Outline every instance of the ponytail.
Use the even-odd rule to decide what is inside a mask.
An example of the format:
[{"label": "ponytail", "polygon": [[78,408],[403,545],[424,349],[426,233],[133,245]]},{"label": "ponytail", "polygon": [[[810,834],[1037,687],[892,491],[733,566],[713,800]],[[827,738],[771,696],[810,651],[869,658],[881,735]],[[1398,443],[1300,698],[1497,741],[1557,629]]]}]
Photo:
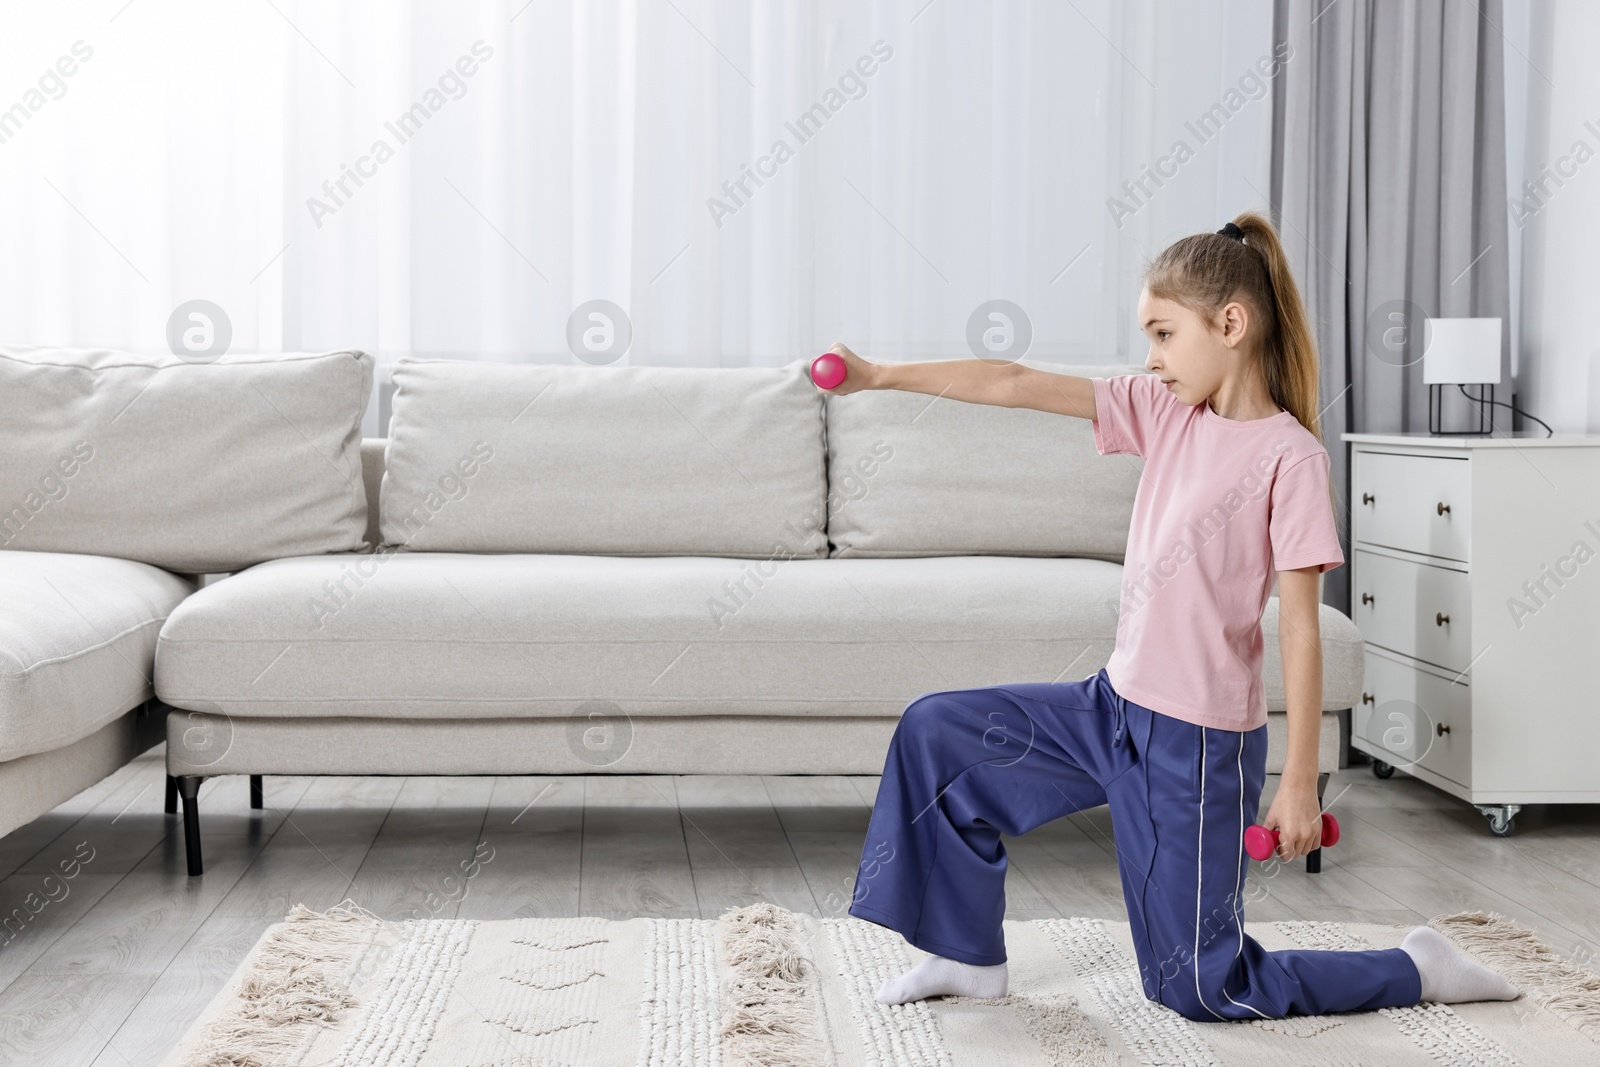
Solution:
[{"label": "ponytail", "polygon": [[1321,441],[1319,421],[1320,372],[1315,341],[1301,295],[1275,229],[1264,216],[1247,211],[1233,221],[1244,234],[1245,247],[1257,249],[1265,261],[1276,309],[1276,345],[1263,350],[1263,369],[1270,393],[1280,406],[1292,412],[1306,429]]}]

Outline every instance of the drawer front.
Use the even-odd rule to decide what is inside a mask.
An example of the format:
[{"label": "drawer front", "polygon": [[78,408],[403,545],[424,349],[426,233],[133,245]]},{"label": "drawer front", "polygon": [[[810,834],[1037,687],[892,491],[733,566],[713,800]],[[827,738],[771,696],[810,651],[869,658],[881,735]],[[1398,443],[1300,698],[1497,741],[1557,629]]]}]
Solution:
[{"label": "drawer front", "polygon": [[1471,661],[1470,624],[1471,589],[1468,573],[1359,550],[1353,553],[1355,560],[1351,615],[1366,642],[1455,671],[1465,671]]},{"label": "drawer front", "polygon": [[1470,459],[1403,455],[1357,450],[1353,463],[1352,540],[1465,562],[1470,559]]},{"label": "drawer front", "polygon": [[1368,650],[1366,654],[1363,691],[1360,705],[1353,710],[1352,729],[1355,734],[1393,757],[1384,760],[1402,769],[1418,766],[1470,789],[1471,783],[1471,707],[1469,687]]}]

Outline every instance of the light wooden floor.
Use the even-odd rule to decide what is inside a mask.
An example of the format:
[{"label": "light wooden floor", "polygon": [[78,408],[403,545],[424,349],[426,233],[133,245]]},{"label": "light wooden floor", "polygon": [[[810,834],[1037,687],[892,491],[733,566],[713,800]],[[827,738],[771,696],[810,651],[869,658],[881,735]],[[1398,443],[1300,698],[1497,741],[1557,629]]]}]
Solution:
[{"label": "light wooden floor", "polygon": [[[207,873],[197,880],[186,877],[180,820],[163,815],[163,756],[160,748],[0,842],[0,916],[31,915],[10,941],[0,932],[0,1063],[142,1067],[161,1059],[266,928],[299,901],[320,910],[348,898],[385,917],[656,916],[713,918],[730,907],[763,900],[816,915],[846,913],[877,777],[267,778],[265,813],[250,813],[245,778],[209,779],[201,792]],[[1490,909],[1533,928],[1556,950],[1592,965],[1600,937],[1600,805],[1524,809],[1514,837],[1494,839],[1477,810],[1402,775],[1378,781],[1364,765],[1335,775],[1325,797],[1342,822],[1344,840],[1324,854],[1324,873],[1307,876],[1301,864],[1279,865],[1270,879],[1253,872],[1249,922],[1294,918],[1413,923],[1447,911]],[[1085,916],[1126,919],[1107,810],[1101,808],[1057,821],[1022,838],[1009,839],[1008,919]],[[490,857],[463,893],[456,878],[476,851]],[[62,879],[60,862],[94,852],[72,879]],[[1277,780],[1269,777],[1263,812]]]}]

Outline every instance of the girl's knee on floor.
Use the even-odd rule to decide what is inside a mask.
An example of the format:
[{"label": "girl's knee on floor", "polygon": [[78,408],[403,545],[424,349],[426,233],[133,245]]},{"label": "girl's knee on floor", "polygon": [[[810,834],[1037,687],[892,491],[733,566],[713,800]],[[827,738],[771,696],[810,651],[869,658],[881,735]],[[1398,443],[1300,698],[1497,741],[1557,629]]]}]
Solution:
[{"label": "girl's knee on floor", "polygon": [[1155,983],[1145,980],[1144,991],[1147,1000],[1164,1005],[1190,1021],[1203,1022],[1214,1022],[1263,1017],[1261,1013],[1248,1006],[1231,1001],[1220,982],[1202,980],[1197,984],[1194,969],[1190,967],[1182,969],[1177,976]]},{"label": "girl's knee on floor", "polygon": [[[1182,991],[1168,985],[1162,987],[1157,996],[1147,998],[1171,1009],[1190,1021],[1201,1022],[1229,1021],[1235,1017],[1260,1017],[1247,1009],[1238,1009],[1223,997],[1220,989],[1204,993],[1204,998],[1194,990]],[[1212,1006],[1219,1003],[1226,1008],[1236,1009],[1232,1012]]]}]

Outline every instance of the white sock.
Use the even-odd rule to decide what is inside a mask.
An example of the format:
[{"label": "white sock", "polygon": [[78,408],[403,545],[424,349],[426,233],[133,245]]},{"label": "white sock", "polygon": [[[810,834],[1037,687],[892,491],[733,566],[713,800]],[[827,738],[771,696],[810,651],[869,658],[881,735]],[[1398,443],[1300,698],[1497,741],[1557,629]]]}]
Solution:
[{"label": "white sock", "polygon": [[954,995],[977,998],[998,998],[1006,995],[1008,986],[1007,967],[1005,963],[989,966],[973,965],[933,955],[899,977],[887,980],[876,993],[878,1003],[893,1005],[940,995]]},{"label": "white sock", "polygon": [[1421,1000],[1442,1003],[1451,1003],[1486,1000],[1512,1000],[1520,995],[1519,990],[1498,973],[1478,963],[1455,946],[1448,938],[1432,927],[1419,926],[1409,932],[1400,945],[1414,960],[1421,976]]}]

